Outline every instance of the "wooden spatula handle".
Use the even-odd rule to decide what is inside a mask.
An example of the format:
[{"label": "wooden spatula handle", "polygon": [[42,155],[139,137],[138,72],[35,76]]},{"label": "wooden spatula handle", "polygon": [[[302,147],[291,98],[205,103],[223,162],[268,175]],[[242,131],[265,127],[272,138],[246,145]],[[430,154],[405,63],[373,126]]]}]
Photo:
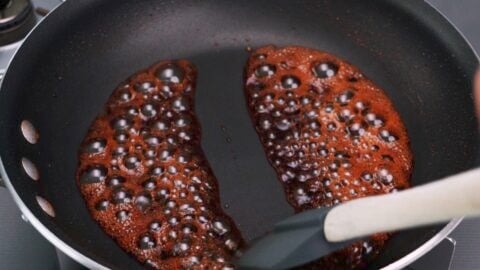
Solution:
[{"label": "wooden spatula handle", "polygon": [[428,184],[397,193],[364,198],[345,203],[334,208],[329,212],[325,220],[325,237],[331,242],[338,242],[365,236],[380,232],[387,232],[449,221],[454,218],[466,216],[480,216],[480,168],[459,174]]}]

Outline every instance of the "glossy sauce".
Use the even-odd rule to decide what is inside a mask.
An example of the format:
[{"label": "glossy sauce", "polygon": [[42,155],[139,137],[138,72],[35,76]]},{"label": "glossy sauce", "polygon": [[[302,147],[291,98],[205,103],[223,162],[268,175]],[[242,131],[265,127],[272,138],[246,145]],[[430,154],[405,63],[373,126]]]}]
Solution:
[{"label": "glossy sauce", "polygon": [[81,147],[80,162],[77,172],[77,182],[93,217],[105,231],[126,251],[132,254],[149,269],[233,269],[232,259],[244,245],[240,233],[231,219],[225,215],[221,207],[217,182],[200,147],[200,127],[194,112],[194,103],[196,71],[192,64],[186,61],[161,62],[133,76],[115,90],[106,105],[106,111],[94,121]]},{"label": "glossy sauce", "polygon": [[[362,197],[392,192],[408,188],[412,167],[412,156],[405,127],[390,101],[382,90],[369,80],[356,68],[333,55],[311,49],[300,47],[277,48],[272,45],[253,51],[246,67],[246,79],[245,90],[250,113],[268,158],[284,187],[288,201],[297,212],[319,207],[335,205],[345,201]],[[360,242],[304,267],[306,269],[360,269],[365,267],[371,259],[378,255],[389,236],[385,234],[378,234],[365,241]]]}]

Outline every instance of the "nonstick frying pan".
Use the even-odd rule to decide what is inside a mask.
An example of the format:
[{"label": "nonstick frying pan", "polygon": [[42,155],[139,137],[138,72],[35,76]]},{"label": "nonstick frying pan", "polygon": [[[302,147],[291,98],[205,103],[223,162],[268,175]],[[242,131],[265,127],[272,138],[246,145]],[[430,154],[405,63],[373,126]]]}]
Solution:
[{"label": "nonstick frying pan", "polygon": [[[78,147],[90,124],[114,88],[132,73],[162,59],[186,58],[194,62],[199,70],[196,105],[203,132],[203,148],[219,181],[222,200],[226,211],[233,217],[247,240],[261,235],[275,223],[292,214],[276,176],[266,159],[247,112],[242,87],[243,68],[248,55],[246,48],[267,45],[299,45],[316,48],[336,54],[357,66],[386,91],[407,125],[416,162],[412,183],[417,185],[474,167],[478,144],[478,136],[471,92],[471,80],[479,60],[467,42],[446,19],[425,2],[418,0],[372,0],[252,1],[188,0],[182,1],[84,0],[66,2],[45,19],[28,37],[10,65],[0,92],[0,149],[2,177],[24,215],[43,235],[64,252],[86,266],[92,268],[136,269],[142,267],[114,243],[90,217],[75,183]],[[371,265],[372,269],[383,267],[398,269],[414,261],[442,240],[459,222],[453,221],[445,226],[438,226],[397,233],[380,256]],[[34,145],[26,141],[19,125],[27,119],[39,132],[39,140]],[[21,162],[25,157],[38,168],[39,180],[32,180],[25,172]],[[38,195],[50,203],[56,215],[52,218],[38,205]]]}]

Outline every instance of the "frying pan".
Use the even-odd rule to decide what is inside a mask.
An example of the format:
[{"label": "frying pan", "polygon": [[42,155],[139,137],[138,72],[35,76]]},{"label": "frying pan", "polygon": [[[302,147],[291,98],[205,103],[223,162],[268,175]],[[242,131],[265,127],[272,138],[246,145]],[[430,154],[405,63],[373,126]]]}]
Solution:
[{"label": "frying pan", "polygon": [[[417,185],[474,167],[478,144],[478,135],[471,92],[471,79],[478,64],[478,58],[460,33],[441,15],[425,2],[418,0],[371,0],[253,1],[187,0],[183,1],[84,0],[66,2],[45,19],[28,37],[17,53],[6,74],[0,93],[0,149],[2,178],[25,216],[36,229],[61,250],[89,268],[139,269],[141,265],[120,249],[90,217],[74,179],[79,145],[90,123],[101,110],[112,90],[123,80],[136,71],[162,59],[186,58],[194,62],[199,70],[196,108],[203,130],[203,146],[207,157],[219,181],[222,200],[227,213],[233,217],[247,241],[261,235],[275,223],[292,214],[273,169],[269,166],[247,112],[242,87],[242,70],[248,56],[245,48],[270,44],[283,45],[299,45],[321,49],[338,55],[357,66],[370,78],[387,91],[407,126],[415,159],[415,167],[412,183]],[[458,224],[458,220],[445,225],[407,231],[396,234],[379,257],[371,263],[371,268],[398,269],[407,265],[435,246]],[[26,141],[19,126],[27,119],[39,133],[39,140],[34,145]],[[39,178],[36,182],[27,175],[22,165],[24,157],[38,168]],[[55,214],[50,217],[38,204],[38,196],[49,202]]]}]

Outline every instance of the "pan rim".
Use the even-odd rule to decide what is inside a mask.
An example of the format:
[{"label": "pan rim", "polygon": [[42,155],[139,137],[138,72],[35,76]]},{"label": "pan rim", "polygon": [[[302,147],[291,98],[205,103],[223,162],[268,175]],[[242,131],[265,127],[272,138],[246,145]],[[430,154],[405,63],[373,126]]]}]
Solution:
[{"label": "pan rim", "polygon": [[[56,248],[78,263],[90,269],[108,270],[109,268],[97,262],[74,248],[59,237],[40,221],[30,210],[16,191],[16,190],[9,178],[4,165],[2,157],[0,155],[0,178],[7,189],[10,193],[15,203],[26,221],[32,225],[34,229],[38,231],[42,236]],[[67,1],[62,0],[60,4],[53,8],[47,16],[34,26],[21,42],[19,48],[15,51],[8,64],[0,84],[0,91],[12,63],[15,59],[17,54],[26,41],[42,23],[45,20],[49,19],[51,14],[58,11],[61,7],[66,5]]]},{"label": "pan rim", "polygon": [[[72,259],[86,267],[93,269],[112,269],[96,261],[90,256],[84,254],[65,241],[58,236],[44,224],[35,216],[16,191],[9,178],[1,157],[0,158],[0,177],[11,194],[15,203],[28,221],[38,232],[57,248]],[[399,270],[409,265],[430,251],[442,241],[447,238],[450,233],[462,222],[463,218],[459,218],[452,220],[447,224],[431,238],[411,252],[392,263],[382,268],[384,270]],[[436,13],[442,17],[446,24],[450,26],[455,33],[459,35],[461,39],[475,56],[477,61],[480,61],[480,57],[471,43],[453,22],[427,0],[421,0],[418,4],[424,3]],[[53,9],[43,20],[48,20],[54,12],[58,13],[60,8],[73,1],[63,1]],[[19,47],[10,60],[4,74],[3,82],[8,73],[12,62],[16,59],[16,54],[20,51]],[[30,36],[42,23],[38,23],[27,35],[22,42],[21,47]]]},{"label": "pan rim", "polygon": [[[437,246],[441,242],[446,239],[455,228],[462,222],[464,218],[462,217],[457,219],[452,220],[446,225],[436,234],[429,240],[422,245],[405,256],[390,264],[381,269],[383,270],[392,270],[403,269],[417,260]],[[473,46],[473,45],[470,41],[460,29],[441,11],[427,0],[423,0],[424,3],[441,16],[444,21],[451,26],[456,33],[460,35],[462,39],[466,44],[471,51],[476,57],[477,61],[480,61],[480,56]]]},{"label": "pan rim", "polygon": [[0,176],[4,183],[6,187],[9,191],[15,203],[20,210],[22,214],[26,219],[42,236],[58,249],[79,263],[90,269],[97,269],[104,270],[111,269],[101,264],[100,264],[77,250],[60,238],[46,226],[32,213],[27,205],[23,201],[13,186],[8,176],[6,171],[1,156],[0,158]]}]

